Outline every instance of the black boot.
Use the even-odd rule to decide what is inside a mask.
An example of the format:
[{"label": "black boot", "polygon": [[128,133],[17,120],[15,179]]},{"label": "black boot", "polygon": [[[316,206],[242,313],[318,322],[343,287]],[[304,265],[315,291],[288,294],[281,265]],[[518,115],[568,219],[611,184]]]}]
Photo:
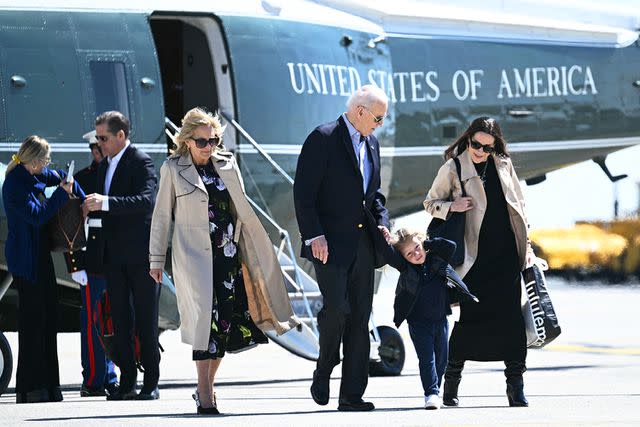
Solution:
[{"label": "black boot", "polygon": [[443,404],[446,406],[459,406],[458,392],[458,388],[460,381],[459,377],[458,379],[445,379],[443,397]]},{"label": "black boot", "polygon": [[507,385],[506,392],[508,399],[510,407],[528,407],[528,402],[524,394],[523,385],[523,381],[522,377],[513,377],[507,379]]}]

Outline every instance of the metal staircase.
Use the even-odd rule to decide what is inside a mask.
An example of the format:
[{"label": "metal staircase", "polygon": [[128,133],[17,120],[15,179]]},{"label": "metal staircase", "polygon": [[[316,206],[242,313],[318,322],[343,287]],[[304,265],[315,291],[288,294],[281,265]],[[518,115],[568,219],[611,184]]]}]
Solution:
[{"label": "metal staircase", "polygon": [[[260,206],[254,200],[247,196],[249,202],[254,208],[277,232],[280,238],[280,244],[274,246],[289,290],[289,295],[295,314],[310,327],[317,337],[318,333],[316,315],[321,305],[321,297],[317,283],[301,268],[297,262],[290,236],[287,230],[282,227]],[[294,180],[255,140],[237,121],[224,112],[219,114],[240,133],[244,139],[252,145],[264,160],[270,164],[286,182],[293,186]],[[311,296],[320,306],[313,310],[309,300]]]}]

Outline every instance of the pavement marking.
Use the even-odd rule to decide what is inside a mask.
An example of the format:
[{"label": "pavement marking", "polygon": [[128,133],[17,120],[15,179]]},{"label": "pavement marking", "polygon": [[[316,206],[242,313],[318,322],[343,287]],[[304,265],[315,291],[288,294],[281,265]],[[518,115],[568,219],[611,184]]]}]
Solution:
[{"label": "pavement marking", "polygon": [[584,352],[589,353],[612,354],[640,356],[640,348],[624,347],[619,348],[602,346],[590,345],[568,345],[552,345],[544,348],[544,350],[566,352]]}]

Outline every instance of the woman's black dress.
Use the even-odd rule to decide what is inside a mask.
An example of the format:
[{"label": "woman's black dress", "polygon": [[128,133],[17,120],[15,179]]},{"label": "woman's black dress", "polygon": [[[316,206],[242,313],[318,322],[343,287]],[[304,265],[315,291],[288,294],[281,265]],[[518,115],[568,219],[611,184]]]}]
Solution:
[{"label": "woman's black dress", "polygon": [[209,215],[210,233],[213,251],[213,286],[212,321],[208,349],[203,351],[193,351],[193,360],[217,359],[223,357],[226,351],[233,352],[238,352],[268,341],[263,332],[256,327],[249,314],[246,294],[236,245],[233,240],[235,221],[231,213],[230,195],[225,185],[214,169],[210,161],[206,166],[196,166],[209,195]]},{"label": "woman's black dress", "polygon": [[478,174],[485,177],[484,181],[487,200],[487,207],[480,230],[478,249],[478,255],[473,266],[463,279],[471,292],[479,298],[479,303],[464,301],[460,303],[460,321],[455,324],[450,341],[450,360],[459,361],[469,360],[484,361],[524,361],[526,356],[526,343],[524,323],[520,306],[521,289],[520,282],[520,266],[514,234],[512,230],[505,198],[493,160],[490,156],[486,163],[475,164]]}]

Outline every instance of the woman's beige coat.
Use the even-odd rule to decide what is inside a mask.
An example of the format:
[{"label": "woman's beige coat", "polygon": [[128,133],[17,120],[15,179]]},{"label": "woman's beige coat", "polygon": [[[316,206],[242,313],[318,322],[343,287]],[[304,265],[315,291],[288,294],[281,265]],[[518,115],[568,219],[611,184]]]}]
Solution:
[{"label": "woman's beige coat", "polygon": [[[213,274],[212,249],[209,232],[208,195],[206,188],[194,166],[190,154],[168,158],[162,166],[158,193],[152,219],[150,241],[150,268],[164,268],[170,230],[173,219],[172,254],[172,268],[181,320],[182,341],[193,346],[193,350],[207,350],[210,335],[213,291]],[[286,290],[282,273],[271,242],[265,230],[245,197],[242,180],[232,153],[218,152],[212,155],[213,166],[229,191],[232,202],[232,211],[236,219],[234,239],[238,244],[250,314],[256,325],[263,331],[274,330],[279,334],[283,334],[299,324],[298,319],[294,316]]]},{"label": "woman's beige coat", "polygon": [[[465,258],[463,263],[455,269],[463,278],[473,265],[477,256],[479,235],[487,204],[487,200],[482,182],[473,164],[469,151],[465,150],[458,157],[461,164],[461,178],[464,183],[466,192],[473,200],[473,208],[466,212],[465,227]],[[526,216],[524,199],[520,185],[510,158],[492,155],[507,204],[512,229],[516,239],[516,245],[521,264],[521,269],[525,269],[527,252],[530,248],[528,236],[528,224]],[[449,159],[439,170],[423,204],[427,212],[434,217],[444,219],[448,218],[452,200],[463,195],[453,159]]]}]

